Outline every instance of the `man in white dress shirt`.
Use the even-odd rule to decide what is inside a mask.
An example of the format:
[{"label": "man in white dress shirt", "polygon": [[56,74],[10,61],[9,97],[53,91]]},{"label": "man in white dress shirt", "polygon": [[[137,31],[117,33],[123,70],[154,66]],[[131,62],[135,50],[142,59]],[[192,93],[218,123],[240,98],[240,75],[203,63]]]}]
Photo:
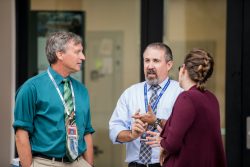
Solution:
[{"label": "man in white dress shirt", "polygon": [[[173,65],[173,58],[171,49],[166,45],[162,43],[153,43],[148,45],[143,54],[144,62],[144,72],[146,81],[132,85],[132,86],[125,90],[119,99],[109,122],[109,132],[110,138],[114,144],[126,144],[126,162],[128,163],[128,167],[160,167],[159,161],[160,147],[149,148],[145,146],[145,131],[150,130],[154,131],[157,125],[163,126],[166,121],[172,112],[172,108],[178,95],[179,95],[182,90],[179,86],[178,82],[171,80],[168,76],[169,72]],[[141,118],[139,119],[133,119],[135,118]]]}]

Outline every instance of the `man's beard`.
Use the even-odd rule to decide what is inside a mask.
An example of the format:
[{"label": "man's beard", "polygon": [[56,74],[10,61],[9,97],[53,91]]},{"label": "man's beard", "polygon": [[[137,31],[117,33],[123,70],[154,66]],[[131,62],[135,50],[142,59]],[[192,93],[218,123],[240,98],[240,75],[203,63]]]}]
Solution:
[{"label": "man's beard", "polygon": [[[159,83],[159,79],[156,72],[153,70],[147,70],[146,77],[145,75],[146,81],[149,85],[158,85]],[[153,78],[148,78],[148,74],[153,74],[157,77]]]},{"label": "man's beard", "polygon": [[146,76],[146,82],[150,85],[158,85],[159,83],[159,79],[158,78],[150,79],[149,80]]}]

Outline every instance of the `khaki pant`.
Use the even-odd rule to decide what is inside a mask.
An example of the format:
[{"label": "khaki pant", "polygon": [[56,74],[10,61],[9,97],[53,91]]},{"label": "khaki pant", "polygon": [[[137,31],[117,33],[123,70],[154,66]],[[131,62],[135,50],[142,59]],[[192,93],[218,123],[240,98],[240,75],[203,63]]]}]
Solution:
[{"label": "khaki pant", "polygon": [[71,163],[65,163],[56,161],[43,158],[37,157],[33,157],[33,161],[31,165],[31,167],[91,167],[91,165],[86,162],[82,157],[79,157],[78,159]]}]

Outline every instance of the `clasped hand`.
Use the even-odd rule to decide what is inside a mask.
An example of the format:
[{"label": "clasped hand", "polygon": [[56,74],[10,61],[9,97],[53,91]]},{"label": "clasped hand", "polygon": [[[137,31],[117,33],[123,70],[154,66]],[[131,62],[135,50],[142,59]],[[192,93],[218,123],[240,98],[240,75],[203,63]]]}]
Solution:
[{"label": "clasped hand", "polygon": [[143,123],[146,123],[150,125],[154,124],[154,122],[155,122],[157,118],[156,118],[155,114],[154,114],[150,104],[148,106],[148,112],[144,114],[140,114],[140,113],[138,110],[132,117],[132,118],[141,120]]},{"label": "clasped hand", "polygon": [[[145,130],[147,130],[147,126],[150,125],[154,124],[157,118],[156,118],[155,114],[154,114],[150,104],[148,106],[148,112],[144,114],[140,114],[140,111],[138,111],[131,117],[135,119],[134,125],[133,123],[132,128],[132,136],[135,138],[137,138],[141,136],[145,131],[148,135],[146,138],[146,144],[151,146],[152,147],[160,147],[160,143],[162,139],[160,136],[160,131],[161,133],[162,129],[158,124],[157,128],[158,132],[148,131]],[[161,148],[160,160],[160,164],[163,165],[164,160],[168,157],[168,155],[167,151]],[[134,137],[133,135],[134,133]]]},{"label": "clasped hand", "polygon": [[148,106],[148,112],[144,114],[140,114],[140,110],[139,110],[131,117],[135,119],[135,120],[132,126],[132,138],[137,138],[141,136],[144,132],[146,132],[148,125],[152,125],[156,121],[156,117],[155,114],[154,114],[150,104]]},{"label": "clasped hand", "polygon": [[158,132],[148,131],[146,132],[147,128],[148,123],[149,124],[151,125],[155,123],[156,119],[156,118],[155,114],[154,114],[150,104],[148,106],[148,112],[144,114],[140,114],[140,110],[139,110],[131,117],[135,119],[134,125],[133,123],[132,128],[132,134],[136,132],[137,132],[136,138],[140,136],[145,132],[147,133],[148,134],[146,138],[146,144],[150,145],[152,147],[159,147],[160,145],[161,138],[159,135],[162,130],[163,129],[159,126],[157,126],[157,128]]},{"label": "clasped hand", "polygon": [[135,139],[139,137],[146,131],[148,124],[143,122],[139,119],[135,119],[134,123],[132,125],[132,129],[131,136],[134,140]]}]

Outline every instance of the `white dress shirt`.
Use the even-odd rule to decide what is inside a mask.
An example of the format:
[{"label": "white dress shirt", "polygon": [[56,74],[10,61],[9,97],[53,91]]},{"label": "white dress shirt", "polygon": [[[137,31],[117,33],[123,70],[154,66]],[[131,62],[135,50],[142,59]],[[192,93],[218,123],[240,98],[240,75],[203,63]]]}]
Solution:
[{"label": "white dress shirt", "polygon": [[[109,134],[110,138],[114,144],[122,144],[117,141],[117,137],[120,132],[124,130],[131,130],[134,119],[132,117],[139,108],[141,114],[146,112],[145,108],[144,91],[144,86],[146,82],[145,81],[140,83],[135,84],[125,90],[118,100],[116,107],[113,113],[109,122]],[[156,117],[158,118],[167,120],[171,114],[173,106],[177,97],[177,96],[184,90],[180,88],[179,83],[173,80],[170,80],[170,83],[166,90],[162,96],[157,106],[157,110]],[[140,137],[130,142],[126,142],[126,158],[125,162],[136,162],[141,163],[139,159],[140,147],[141,146],[140,141]],[[151,163],[159,163],[159,159],[160,149],[159,147],[154,147],[152,151]],[[169,79],[167,78],[160,84],[161,88],[157,92],[159,96],[159,94]],[[147,97],[149,100],[152,93],[149,85],[147,83]]]}]

